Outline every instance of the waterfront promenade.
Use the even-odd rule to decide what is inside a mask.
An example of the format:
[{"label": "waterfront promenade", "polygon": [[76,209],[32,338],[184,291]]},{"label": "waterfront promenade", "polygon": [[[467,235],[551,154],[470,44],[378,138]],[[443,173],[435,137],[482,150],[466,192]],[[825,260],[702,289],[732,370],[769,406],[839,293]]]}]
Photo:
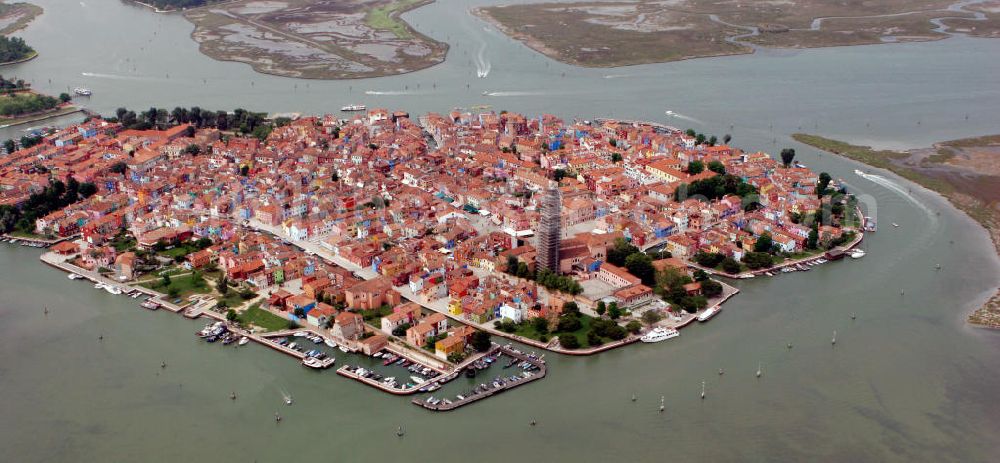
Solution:
[{"label": "waterfront promenade", "polygon": [[[413,294],[408,286],[404,285],[395,288],[404,298],[417,304],[426,309],[440,313],[457,322],[475,327],[488,333],[538,348],[566,355],[581,356],[593,355],[637,342],[641,336],[630,335],[623,339],[607,343],[591,348],[569,349],[559,346],[556,339],[544,342],[501,331],[486,323],[476,323],[455,315],[448,310],[448,299],[444,298],[433,301],[425,301]],[[287,241],[298,248],[322,258],[329,262],[351,271],[357,276],[366,280],[376,279],[379,275],[370,268],[358,266],[331,252],[317,242],[296,240],[284,235],[279,227],[267,225],[252,219],[246,222],[249,227],[272,235]],[[724,284],[725,294],[721,299],[705,310],[718,306],[739,292],[736,288]],[[695,320],[699,313],[682,316],[682,322],[676,325],[665,324],[680,329]]]}]

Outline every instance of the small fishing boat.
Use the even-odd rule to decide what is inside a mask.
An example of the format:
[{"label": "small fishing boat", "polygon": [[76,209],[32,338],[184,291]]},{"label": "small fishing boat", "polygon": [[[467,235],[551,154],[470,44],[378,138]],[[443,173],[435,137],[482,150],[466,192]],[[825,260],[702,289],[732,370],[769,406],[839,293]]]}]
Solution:
[{"label": "small fishing boat", "polygon": [[246,345],[249,341],[249,339],[247,336],[242,336],[239,340],[238,342],[238,346],[242,346]]}]

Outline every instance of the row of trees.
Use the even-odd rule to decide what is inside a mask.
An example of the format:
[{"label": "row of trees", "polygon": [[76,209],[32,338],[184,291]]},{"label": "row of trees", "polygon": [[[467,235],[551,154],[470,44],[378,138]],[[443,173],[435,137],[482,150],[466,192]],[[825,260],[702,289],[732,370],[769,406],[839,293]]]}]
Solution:
[{"label": "row of trees", "polygon": [[696,180],[690,184],[681,184],[675,192],[675,199],[680,202],[692,197],[703,197],[709,200],[715,200],[727,195],[735,195],[745,199],[749,197],[755,196],[758,192],[757,188],[745,182],[739,177],[727,174],[723,174],[700,180]]},{"label": "row of trees", "polygon": [[9,233],[15,229],[27,233],[33,232],[35,221],[54,211],[91,196],[97,192],[96,185],[88,182],[80,183],[71,176],[66,183],[59,180],[54,180],[41,192],[32,194],[20,209],[10,205],[0,205],[0,229],[4,233]]},{"label": "row of trees", "polygon": [[22,79],[7,79],[0,75],[0,91],[22,90],[27,88],[30,86]]},{"label": "row of trees", "polygon": [[14,37],[0,36],[0,62],[6,63],[23,59],[31,55],[34,51],[24,40],[18,37]]},{"label": "row of trees", "polygon": [[[692,129],[687,129],[685,133],[690,137],[694,137],[697,145],[706,144],[709,146],[713,146],[717,144],[718,140],[717,136],[713,135],[706,137],[706,135],[699,133]],[[730,134],[725,134],[722,139],[722,144],[728,144],[732,138]]]},{"label": "row of trees", "polygon": [[[164,129],[178,124],[191,123],[196,129],[205,128],[214,128],[224,131],[236,131],[243,134],[251,134],[262,140],[266,138],[274,126],[266,121],[266,113],[254,112],[239,108],[231,112],[205,110],[197,106],[189,108],[176,107],[171,111],[161,108],[152,107],[148,110],[138,113],[123,107],[117,109],[114,118],[108,119],[119,122],[129,129],[143,130],[154,129]],[[289,122],[285,119],[282,123]]]},{"label": "row of trees", "polygon": [[534,272],[531,271],[526,263],[520,261],[514,256],[508,256],[506,264],[505,272],[511,275],[527,279],[533,280],[547,289],[554,290],[574,295],[579,294],[583,292],[582,286],[570,277],[559,275],[546,269]]},{"label": "row of trees", "polygon": [[16,116],[38,112],[52,109],[56,107],[60,104],[60,100],[50,96],[30,93],[24,94],[12,94],[0,99],[0,115],[5,116]]}]

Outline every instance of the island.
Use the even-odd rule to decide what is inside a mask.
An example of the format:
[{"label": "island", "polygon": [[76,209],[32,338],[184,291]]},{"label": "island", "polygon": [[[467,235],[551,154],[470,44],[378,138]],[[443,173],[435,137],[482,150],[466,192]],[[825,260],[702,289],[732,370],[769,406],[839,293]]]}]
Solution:
[{"label": "island", "polygon": [[183,15],[196,26],[191,36],[200,46],[201,51],[214,59],[247,63],[259,72],[289,77],[316,79],[366,78],[406,73],[426,68],[442,62],[449,47],[418,32],[399,17],[403,12],[428,4],[431,0],[366,0],[353,2],[298,0],[265,1],[255,0],[239,0],[189,9]]},{"label": "island", "polygon": [[982,37],[997,37],[1000,32],[1000,17],[995,1],[957,2],[950,0],[891,1],[868,2],[857,1],[835,2],[816,0],[792,0],[777,2],[734,2],[718,0],[682,0],[667,2],[644,0],[620,2],[598,0],[561,3],[528,3],[476,8],[473,13],[496,26],[500,30],[546,56],[570,64],[592,67],[612,67],[725,55],[752,53],[755,47],[806,48],[936,40],[948,37],[949,33],[962,33]]},{"label": "island", "polygon": [[[1000,255],[1000,166],[996,161],[1000,155],[1000,135],[984,136],[936,143],[931,147],[904,151],[876,150],[866,146],[858,146],[810,134],[794,134],[793,138],[800,142],[874,167],[888,170],[942,195],[952,204],[978,222],[987,230]],[[1000,291],[969,316],[969,322],[977,325],[1000,329]]]},{"label": "island", "polygon": [[0,65],[14,64],[30,60],[37,56],[37,52],[25,43],[23,39],[15,37],[8,37],[9,35],[26,27],[32,20],[43,12],[42,8],[28,3],[8,3],[0,2]]},{"label": "island", "polygon": [[340,375],[397,396],[430,392],[460,374],[475,375],[499,361],[520,373],[505,372],[455,400],[421,399],[414,403],[435,412],[450,410],[543,377],[547,370],[542,356],[490,341],[494,336],[563,355],[591,355],[643,341],[649,344],[677,338],[684,327],[713,319],[738,291],[733,281],[803,271],[845,256],[863,238],[864,223],[852,194],[825,172],[816,173],[798,164],[791,148],[775,157],[730,146],[730,136],[717,137],[650,122],[603,119],[569,123],[551,115],[532,117],[510,112],[455,112],[412,117],[406,112],[378,108],[349,116],[278,117],[245,110],[214,111],[198,108],[152,109],[139,113],[121,107],[113,117],[96,117],[46,134],[0,159],[0,223],[5,241],[50,248],[41,260],[110,293],[142,298],[143,307],[212,319],[198,335],[211,343],[258,342],[320,370],[331,367],[340,355]]},{"label": "island", "polygon": [[[29,84],[20,79],[7,79],[0,75],[0,119],[0,128],[23,124],[53,118],[80,111],[80,109],[71,104],[72,97],[67,93],[63,93],[56,97],[40,94],[33,91]],[[7,152],[13,151],[8,147]]]}]

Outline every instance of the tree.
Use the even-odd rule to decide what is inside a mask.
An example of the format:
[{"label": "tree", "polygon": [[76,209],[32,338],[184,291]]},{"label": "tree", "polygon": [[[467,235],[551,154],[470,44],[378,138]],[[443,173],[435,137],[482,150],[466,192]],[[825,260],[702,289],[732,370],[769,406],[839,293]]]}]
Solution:
[{"label": "tree", "polygon": [[64,92],[59,95],[59,100],[63,103],[68,103],[73,98],[67,93]]},{"label": "tree", "polygon": [[721,263],[723,271],[729,274],[738,274],[741,269],[741,264],[731,257],[725,257]]},{"label": "tree", "polygon": [[611,157],[611,161],[614,163],[618,163],[622,162],[623,159],[620,153],[612,153]]},{"label": "tree", "polygon": [[562,306],[562,314],[572,314],[579,315],[580,311],[578,306],[576,302],[572,301],[564,302]]},{"label": "tree", "polygon": [[613,320],[617,320],[622,315],[622,311],[619,308],[617,302],[611,302],[608,307],[608,313],[609,317]]},{"label": "tree", "polygon": [[760,269],[769,267],[773,265],[773,258],[770,254],[763,252],[749,252],[744,255],[742,260],[745,265],[752,270]]},{"label": "tree", "polygon": [[14,140],[12,139],[7,139],[4,143],[4,148],[7,153],[12,153],[17,150],[16,149],[16,144]]},{"label": "tree", "polygon": [[773,240],[769,232],[765,231],[759,236],[755,242],[754,247],[754,252],[762,253],[766,253],[770,252],[773,246]]},{"label": "tree", "polygon": [[606,311],[606,305],[604,301],[598,301],[598,302],[595,310],[597,314],[603,316]]},{"label": "tree", "polygon": [[818,183],[816,189],[817,196],[820,197],[824,196],[827,192],[829,184],[832,180],[831,176],[825,172],[820,173]]},{"label": "tree", "polygon": [[108,168],[110,172],[118,174],[124,174],[127,168],[127,164],[124,162],[117,162]]},{"label": "tree", "polygon": [[713,146],[717,144],[718,139],[717,138],[715,135],[711,135],[713,136],[710,136],[707,142],[707,143],[709,146]]},{"label": "tree", "polygon": [[173,299],[178,297],[180,293],[179,289],[175,287],[170,287],[167,292],[169,299]]},{"label": "tree", "polygon": [[172,283],[171,278],[169,274],[163,274],[161,280],[161,286],[165,287],[169,287]]},{"label": "tree", "polygon": [[394,328],[391,332],[392,335],[397,336],[405,336],[406,332],[410,327],[411,325],[408,323],[404,323]]},{"label": "tree", "polygon": [[705,143],[706,139],[705,135],[700,133],[698,133],[695,138],[696,138],[696,144],[699,145]]},{"label": "tree", "polygon": [[226,319],[231,322],[234,322],[238,317],[236,311],[232,309],[229,309],[226,314]]},{"label": "tree", "polygon": [[720,264],[725,258],[724,254],[718,253],[707,253],[703,251],[699,251],[694,255],[693,260],[698,264],[708,268],[714,268]]},{"label": "tree", "polygon": [[656,271],[652,264],[652,258],[644,253],[638,252],[628,256],[625,261],[625,268],[633,275],[641,279],[644,284],[651,287],[655,285],[656,279],[655,275]]},{"label": "tree", "polygon": [[217,286],[218,291],[222,296],[226,296],[228,294],[229,288],[228,280],[226,276],[222,275],[219,279]]},{"label": "tree", "polygon": [[796,154],[795,149],[790,148],[786,148],[781,150],[780,154],[784,167],[789,167],[792,163],[794,159]]},{"label": "tree", "polygon": [[809,232],[806,244],[806,249],[817,249],[818,245],[819,237],[818,228],[818,224],[814,223],[814,225]]},{"label": "tree", "polygon": [[721,175],[725,175],[726,169],[723,163],[717,160],[712,160],[714,161],[709,162],[707,167],[709,170]]},{"label": "tree", "polygon": [[548,334],[548,326],[549,324],[548,320],[542,317],[535,317],[531,319],[531,323],[536,332],[540,334]]},{"label": "tree", "polygon": [[635,334],[639,333],[642,327],[642,324],[636,320],[632,320],[627,323],[625,328],[629,333]]},{"label": "tree", "polygon": [[295,316],[301,318],[305,316],[306,314],[303,308],[301,307],[296,307],[293,312]]},{"label": "tree", "polygon": [[574,332],[578,330],[583,326],[578,316],[574,315],[570,315],[568,316],[561,316],[557,324],[557,332]]},{"label": "tree", "polygon": [[703,161],[695,160],[690,162],[687,167],[687,172],[691,175],[696,175],[704,171],[705,167]]},{"label": "tree", "polygon": [[553,179],[557,182],[561,181],[567,174],[565,170],[563,169],[555,169],[553,172]]},{"label": "tree", "polygon": [[492,345],[490,333],[478,330],[472,334],[471,338],[470,343],[474,349],[478,352],[485,352],[489,350]]},{"label": "tree", "polygon": [[79,191],[79,195],[83,198],[87,198],[97,193],[97,188],[95,184],[91,182],[84,182],[80,184]]},{"label": "tree", "polygon": [[716,297],[722,294],[723,290],[723,286],[718,282],[714,280],[709,279],[701,282],[701,286],[702,294],[709,298]]},{"label": "tree", "polygon": [[723,138],[723,144],[727,144],[731,141],[732,137],[730,134],[725,134]]},{"label": "tree", "polygon": [[603,344],[601,337],[593,330],[588,331],[586,337],[588,346],[595,347]]},{"label": "tree", "polygon": [[652,309],[644,312],[641,317],[642,321],[648,325],[652,325],[663,319],[663,316],[658,310]]},{"label": "tree", "polygon": [[575,335],[569,334],[563,334],[559,336],[559,342],[562,347],[568,349],[575,349],[580,347],[579,342]]},{"label": "tree", "polygon": [[694,271],[693,277],[695,281],[701,282],[705,281],[709,279],[709,274],[703,270],[702,269],[698,269]]},{"label": "tree", "polygon": [[617,266],[625,266],[625,261],[629,255],[640,252],[638,248],[632,245],[623,238],[618,238],[612,248],[607,251],[607,262]]}]

